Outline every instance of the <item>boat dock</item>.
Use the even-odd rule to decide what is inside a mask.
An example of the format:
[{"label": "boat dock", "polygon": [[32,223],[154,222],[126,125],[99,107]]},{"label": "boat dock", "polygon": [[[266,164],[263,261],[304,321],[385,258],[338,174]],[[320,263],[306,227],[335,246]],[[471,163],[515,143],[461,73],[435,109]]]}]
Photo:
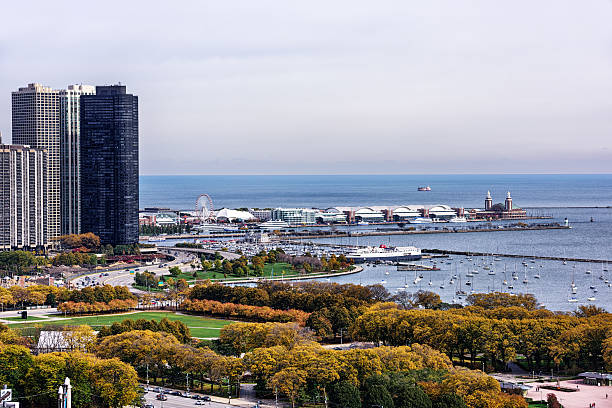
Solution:
[{"label": "boat dock", "polygon": [[397,265],[397,271],[438,271],[441,269],[435,266],[410,263],[405,263],[399,262],[395,264]]}]

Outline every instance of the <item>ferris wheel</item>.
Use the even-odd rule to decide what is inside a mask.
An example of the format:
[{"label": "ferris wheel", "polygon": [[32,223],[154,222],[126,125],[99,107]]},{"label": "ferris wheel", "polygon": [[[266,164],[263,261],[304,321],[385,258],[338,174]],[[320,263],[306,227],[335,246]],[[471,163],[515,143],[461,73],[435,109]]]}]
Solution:
[{"label": "ferris wheel", "polygon": [[195,210],[196,215],[200,220],[201,223],[207,223],[211,221],[213,217],[213,203],[211,197],[207,194],[200,194],[196,201]]}]

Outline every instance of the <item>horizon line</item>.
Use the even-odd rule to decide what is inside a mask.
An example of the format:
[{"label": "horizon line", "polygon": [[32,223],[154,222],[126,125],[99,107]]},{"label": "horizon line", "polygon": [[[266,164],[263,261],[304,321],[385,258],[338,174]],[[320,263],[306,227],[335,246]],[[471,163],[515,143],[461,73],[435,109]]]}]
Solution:
[{"label": "horizon line", "polygon": [[590,175],[593,176],[612,175],[612,172],[604,172],[600,173],[258,173],[254,174],[244,173],[212,173],[164,174],[139,174],[139,176],[155,176],[159,177],[182,176],[494,176],[532,175],[571,176],[579,175],[586,176]]}]

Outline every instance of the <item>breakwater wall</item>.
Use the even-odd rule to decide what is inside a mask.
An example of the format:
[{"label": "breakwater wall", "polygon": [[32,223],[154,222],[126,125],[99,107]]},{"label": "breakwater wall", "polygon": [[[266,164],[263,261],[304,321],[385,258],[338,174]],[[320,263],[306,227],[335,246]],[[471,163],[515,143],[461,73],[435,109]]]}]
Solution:
[{"label": "breakwater wall", "polygon": [[370,231],[358,232],[350,232],[338,231],[320,234],[313,234],[307,233],[288,235],[282,235],[280,238],[290,240],[309,238],[330,238],[353,237],[381,236],[398,235],[440,234],[441,233],[465,233],[488,232],[511,231],[558,230],[571,229],[571,226],[564,226],[557,224],[544,224],[542,225],[512,226],[506,227],[498,226],[500,227],[470,228],[449,228],[445,227],[437,229],[411,230]]},{"label": "breakwater wall", "polygon": [[422,249],[422,253],[433,254],[454,255],[477,256],[484,256],[516,258],[527,259],[553,260],[573,262],[602,263],[612,263],[612,260],[592,259],[565,257],[544,256],[513,254],[493,253],[489,253],[470,251],[459,251],[440,249]]}]

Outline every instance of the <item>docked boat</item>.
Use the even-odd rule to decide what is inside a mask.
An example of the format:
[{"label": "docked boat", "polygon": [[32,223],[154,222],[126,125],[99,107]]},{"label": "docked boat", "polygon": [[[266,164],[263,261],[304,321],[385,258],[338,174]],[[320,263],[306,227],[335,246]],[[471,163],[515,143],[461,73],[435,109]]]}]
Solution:
[{"label": "docked boat", "polygon": [[352,260],[356,263],[360,263],[378,261],[409,261],[418,260],[422,257],[420,248],[412,247],[392,247],[384,245],[380,245],[379,247],[367,247],[358,249],[346,255],[347,258]]},{"label": "docked boat", "polygon": [[420,186],[416,189],[419,191],[431,191],[431,187],[428,185],[426,186]]},{"label": "docked boat", "polygon": [[159,237],[150,237],[148,238],[148,242],[160,242],[165,241],[165,237],[161,236],[157,236]]},{"label": "docked boat", "polygon": [[456,216],[449,219],[450,224],[451,223],[460,223],[467,222],[467,221],[466,217],[460,216]]},{"label": "docked boat", "polygon": [[426,217],[417,217],[409,221],[410,224],[422,224],[431,223],[434,221],[430,218]]}]

